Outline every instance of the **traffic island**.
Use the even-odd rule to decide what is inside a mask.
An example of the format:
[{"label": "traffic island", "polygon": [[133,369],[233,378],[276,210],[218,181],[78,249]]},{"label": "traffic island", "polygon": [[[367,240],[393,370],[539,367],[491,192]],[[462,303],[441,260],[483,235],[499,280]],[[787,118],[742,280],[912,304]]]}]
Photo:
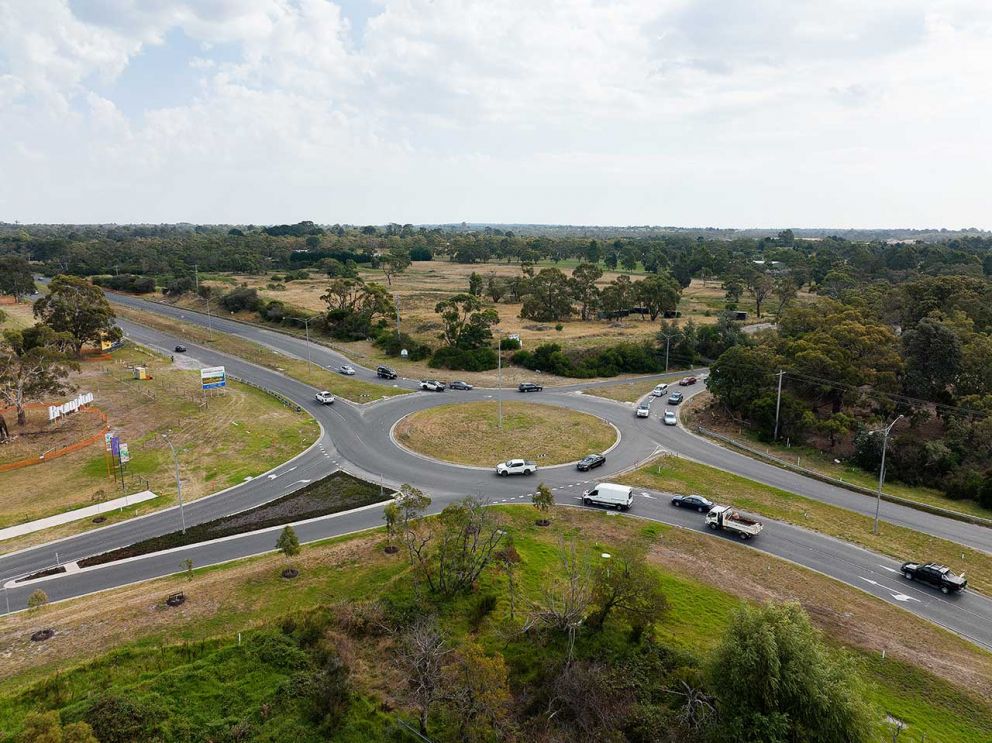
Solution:
[{"label": "traffic island", "polygon": [[[384,496],[379,485],[370,483],[342,472],[335,472],[292,493],[254,508],[207,522],[188,527],[185,533],[177,531],[151,538],[101,554],[82,559],[78,563],[81,568],[85,568],[152,553],[321,517],[370,505],[382,501]],[[273,534],[272,543],[275,548],[277,534]]]},{"label": "traffic island", "polygon": [[456,464],[484,467],[491,467],[504,460],[521,457],[534,461],[542,467],[577,461],[589,453],[607,451],[618,442],[618,432],[611,424],[595,416],[558,406],[529,402],[503,401],[501,426],[497,401],[446,404],[413,413],[398,421],[391,434],[398,444],[416,453],[435,459]]}]

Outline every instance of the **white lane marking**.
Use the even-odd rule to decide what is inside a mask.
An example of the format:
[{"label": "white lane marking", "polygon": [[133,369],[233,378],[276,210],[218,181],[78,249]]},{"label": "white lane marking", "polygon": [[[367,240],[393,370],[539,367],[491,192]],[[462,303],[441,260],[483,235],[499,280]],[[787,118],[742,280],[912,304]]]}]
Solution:
[{"label": "white lane marking", "polygon": [[643,492],[639,494],[640,496],[649,499],[655,499],[655,496],[653,496],[645,492]]},{"label": "white lane marking", "polygon": [[893,600],[902,602],[915,601],[922,603],[920,599],[915,598],[894,590],[874,580],[859,576],[861,580],[881,588],[889,592]]}]

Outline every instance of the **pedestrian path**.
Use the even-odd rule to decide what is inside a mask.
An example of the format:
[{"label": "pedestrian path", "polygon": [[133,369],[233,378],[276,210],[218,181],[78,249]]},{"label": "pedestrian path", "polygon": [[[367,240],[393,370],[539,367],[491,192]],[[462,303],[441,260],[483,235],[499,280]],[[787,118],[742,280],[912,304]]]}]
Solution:
[{"label": "pedestrian path", "polygon": [[45,518],[8,527],[0,530],[0,542],[9,539],[78,520],[96,516],[117,509],[133,505],[156,498],[156,494],[149,490],[141,492],[58,514]]}]

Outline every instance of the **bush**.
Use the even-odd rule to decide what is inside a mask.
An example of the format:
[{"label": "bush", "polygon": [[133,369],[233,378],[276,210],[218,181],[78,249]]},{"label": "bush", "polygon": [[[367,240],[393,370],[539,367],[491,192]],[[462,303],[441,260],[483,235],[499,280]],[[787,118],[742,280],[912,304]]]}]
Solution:
[{"label": "bush", "polygon": [[429,345],[421,343],[405,333],[401,333],[399,337],[393,330],[383,329],[376,337],[374,344],[388,355],[394,357],[398,357],[402,349],[407,349],[409,359],[415,361],[423,360],[431,356],[433,350]]},{"label": "bush", "polygon": [[218,301],[222,308],[230,312],[251,311],[258,310],[262,304],[256,289],[245,287],[239,287],[222,296]]},{"label": "bush", "polygon": [[503,351],[514,351],[518,350],[522,348],[521,342],[515,338],[504,338],[501,343],[500,346]]},{"label": "bush", "polygon": [[93,277],[93,283],[98,286],[110,288],[115,290],[141,294],[154,292],[156,287],[154,278],[141,276],[130,274],[122,274],[124,275],[106,276],[97,276]]},{"label": "bush", "polygon": [[133,696],[125,697],[109,695],[100,698],[84,715],[100,743],[131,743],[143,740],[156,740],[159,732],[159,721],[166,717],[165,710],[157,697],[147,697]]},{"label": "bush", "polygon": [[985,508],[992,509],[992,469],[985,474],[982,485],[978,495],[978,503]]},{"label": "bush", "polygon": [[428,364],[433,368],[445,368],[453,370],[474,371],[483,371],[497,368],[498,362],[496,351],[490,348],[484,348],[469,350],[447,347],[436,349]]},{"label": "bush", "polygon": [[37,589],[31,593],[27,601],[27,606],[32,609],[40,607],[48,603],[48,596],[42,589]]},{"label": "bush", "polygon": [[664,369],[664,363],[654,348],[648,344],[623,343],[612,346],[566,354],[557,343],[540,344],[533,352],[522,350],[512,354],[513,363],[530,369],[567,377],[580,378],[609,377],[625,373],[658,373]]},{"label": "bush", "polygon": [[417,247],[410,250],[410,259],[413,261],[431,261],[433,258],[433,254],[429,247]]},{"label": "bush", "polygon": [[980,494],[986,483],[981,474],[974,469],[963,469],[948,477],[945,486],[945,495],[952,500],[979,500]]}]

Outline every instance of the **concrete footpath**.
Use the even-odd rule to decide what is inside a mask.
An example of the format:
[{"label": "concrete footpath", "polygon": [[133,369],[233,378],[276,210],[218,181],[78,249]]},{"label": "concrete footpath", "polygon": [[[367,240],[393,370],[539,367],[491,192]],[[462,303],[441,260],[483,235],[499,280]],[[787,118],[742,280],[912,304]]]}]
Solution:
[{"label": "concrete footpath", "polygon": [[141,492],[58,514],[53,516],[0,529],[0,542],[9,539],[78,520],[96,516],[100,514],[129,506],[156,498],[156,494],[149,490]]}]

